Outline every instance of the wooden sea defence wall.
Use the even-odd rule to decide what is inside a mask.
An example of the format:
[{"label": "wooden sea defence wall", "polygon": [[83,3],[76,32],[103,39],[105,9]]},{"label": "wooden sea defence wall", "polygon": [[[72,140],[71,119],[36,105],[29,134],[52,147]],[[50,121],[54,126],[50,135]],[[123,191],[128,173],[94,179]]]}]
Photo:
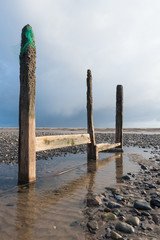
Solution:
[{"label": "wooden sea defence wall", "polygon": [[18,178],[19,184],[30,183],[36,181],[36,152],[41,151],[52,149],[67,147],[71,147],[76,145],[87,144],[87,158],[88,162],[98,160],[98,152],[103,151],[117,147],[122,151],[123,149],[123,87],[120,85],[117,86],[116,101],[116,127],[115,142],[114,144],[104,143],[96,144],[93,120],[93,111],[92,88],[92,77],[91,70],[87,70],[87,134],[65,135],[38,137],[35,136],[35,103],[36,81],[36,77],[35,73],[36,67],[36,48],[34,39],[34,35],[32,29],[30,25],[26,25],[22,30],[21,46],[20,61],[20,88],[19,111],[19,148],[18,165],[19,163]]}]

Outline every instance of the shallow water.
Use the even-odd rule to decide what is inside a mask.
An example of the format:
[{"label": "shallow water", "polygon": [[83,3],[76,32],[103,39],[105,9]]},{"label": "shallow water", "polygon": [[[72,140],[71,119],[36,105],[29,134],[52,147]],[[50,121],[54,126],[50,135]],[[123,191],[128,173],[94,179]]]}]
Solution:
[{"label": "shallow water", "polygon": [[[83,211],[86,205],[85,200],[90,195],[103,192],[105,187],[120,182],[122,175],[130,171],[135,172],[139,170],[139,166],[132,161],[132,156],[142,157],[148,159],[149,155],[149,152],[144,153],[142,149],[134,148],[125,148],[124,154],[100,153],[98,164],[87,165],[87,158],[86,154],[67,154],[66,157],[55,157],[52,159],[37,161],[37,182],[34,184],[18,187],[17,185],[17,165],[0,165],[0,240],[17,239],[29,240],[46,239],[44,240],[55,239],[57,240],[62,239],[70,240],[85,239],[85,233],[83,233],[81,224],[84,218]],[[54,175],[65,170],[81,165],[84,165],[64,174],[53,176]]]}]

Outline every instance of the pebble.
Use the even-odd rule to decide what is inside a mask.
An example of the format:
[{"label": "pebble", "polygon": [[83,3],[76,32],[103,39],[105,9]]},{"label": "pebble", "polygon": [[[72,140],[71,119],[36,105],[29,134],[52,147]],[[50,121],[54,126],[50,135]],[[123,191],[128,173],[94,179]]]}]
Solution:
[{"label": "pebble", "polygon": [[135,230],[134,229],[132,226],[126,223],[121,222],[117,222],[116,227],[115,225],[115,229],[121,232],[130,234],[134,233]]},{"label": "pebble", "polygon": [[122,176],[122,179],[125,180],[130,180],[131,178],[129,177],[131,176],[126,175]]},{"label": "pebble", "polygon": [[102,205],[102,201],[100,197],[99,196],[95,196],[91,198],[88,198],[87,201],[87,206],[90,207],[98,207]]},{"label": "pebble", "polygon": [[124,200],[124,197],[120,195],[117,195],[116,193],[115,197],[117,201],[121,201]]},{"label": "pebble", "polygon": [[152,207],[156,207],[160,208],[160,200],[156,199],[151,199],[150,204]]},{"label": "pebble", "polygon": [[139,226],[140,222],[140,221],[138,217],[130,216],[132,217],[127,218],[126,222],[131,225],[134,226]]},{"label": "pebble", "polygon": [[148,204],[148,203],[141,201],[136,200],[134,203],[134,208],[141,210],[151,210],[151,208]]},{"label": "pebble", "polygon": [[123,206],[115,202],[111,201],[109,203],[108,201],[107,207],[111,209],[114,208],[121,208]]},{"label": "pebble", "polygon": [[111,231],[110,234],[111,238],[115,240],[117,240],[121,238],[122,238],[122,236],[114,231]]},{"label": "pebble", "polygon": [[96,221],[91,221],[87,223],[87,226],[90,231],[93,231],[98,230],[98,222]]},{"label": "pebble", "polygon": [[106,213],[105,213],[101,215],[102,220],[108,222],[106,221],[115,220],[117,219],[117,216],[114,214],[110,212]]}]

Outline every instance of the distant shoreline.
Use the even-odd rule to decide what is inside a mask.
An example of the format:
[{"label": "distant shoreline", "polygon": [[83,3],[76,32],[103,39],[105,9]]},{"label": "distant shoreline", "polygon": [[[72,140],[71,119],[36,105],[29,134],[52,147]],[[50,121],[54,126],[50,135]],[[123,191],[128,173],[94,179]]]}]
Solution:
[{"label": "distant shoreline", "polygon": [[[37,133],[39,131],[51,131],[59,133],[61,132],[65,132],[72,133],[72,132],[83,133],[87,131],[87,128],[83,128],[77,127],[78,128],[64,127],[37,127],[36,129]],[[160,128],[124,128],[123,131],[124,135],[126,133],[145,134],[160,134]],[[113,133],[115,132],[115,128],[95,128],[95,132],[98,133]],[[18,131],[18,127],[0,127],[0,132],[5,131]]]}]

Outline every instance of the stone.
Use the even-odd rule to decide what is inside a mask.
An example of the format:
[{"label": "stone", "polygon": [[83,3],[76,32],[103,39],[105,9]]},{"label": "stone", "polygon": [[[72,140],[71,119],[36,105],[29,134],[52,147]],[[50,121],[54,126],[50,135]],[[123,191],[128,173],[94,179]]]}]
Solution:
[{"label": "stone", "polygon": [[111,209],[107,208],[106,206],[104,209],[104,212],[111,212]]},{"label": "stone", "polygon": [[148,169],[145,165],[141,164],[141,169],[146,170]]},{"label": "stone", "polygon": [[132,217],[127,218],[126,222],[131,225],[134,226],[139,226],[140,222],[140,221],[138,217],[130,216]]},{"label": "stone", "polygon": [[159,196],[159,193],[157,192],[151,192],[150,195],[152,198],[155,198]]},{"label": "stone", "polygon": [[91,221],[87,223],[87,225],[88,229],[93,231],[98,230],[98,222],[96,221]]},{"label": "stone", "polygon": [[148,186],[150,189],[154,189],[152,188],[156,189],[156,186],[152,184],[148,184]]},{"label": "stone", "polygon": [[143,202],[143,201],[136,200],[134,203],[134,208],[138,209],[139,210],[151,210],[151,208],[148,204],[147,202]]},{"label": "stone", "polygon": [[122,236],[114,231],[111,231],[110,235],[112,239],[117,240],[121,238],[122,238]]},{"label": "stone", "polygon": [[101,215],[102,220],[108,222],[106,221],[115,220],[117,219],[117,216],[114,214],[110,212],[106,213],[105,213]]},{"label": "stone", "polygon": [[123,206],[115,202],[110,201],[109,203],[108,201],[107,207],[112,209],[113,208],[121,208]]},{"label": "stone", "polygon": [[144,230],[148,229],[147,228],[145,224],[146,223],[141,223],[141,228]]},{"label": "stone", "polygon": [[71,223],[70,226],[72,226],[72,227],[80,224],[78,223],[80,222],[75,221]]},{"label": "stone", "polygon": [[145,216],[149,217],[150,215],[148,212],[144,211],[140,213],[144,216]]},{"label": "stone", "polygon": [[124,197],[120,195],[116,194],[115,197],[117,201],[121,201],[124,200]]},{"label": "stone", "polygon": [[134,233],[135,230],[133,229],[135,228],[130,225],[126,223],[121,222],[117,222],[116,227],[115,225],[115,229],[121,232],[130,234]]},{"label": "stone", "polygon": [[152,219],[156,225],[159,225],[160,224],[160,220],[158,216],[159,215],[153,214],[152,217]]},{"label": "stone", "polygon": [[99,196],[95,196],[92,198],[88,198],[87,201],[87,206],[90,207],[98,207],[102,205],[102,201],[100,197]]},{"label": "stone", "polygon": [[126,175],[125,175],[121,177],[123,178],[121,179],[126,180],[131,180],[130,176]]},{"label": "stone", "polygon": [[151,199],[150,204],[152,207],[156,207],[160,208],[160,200],[156,199]]}]

